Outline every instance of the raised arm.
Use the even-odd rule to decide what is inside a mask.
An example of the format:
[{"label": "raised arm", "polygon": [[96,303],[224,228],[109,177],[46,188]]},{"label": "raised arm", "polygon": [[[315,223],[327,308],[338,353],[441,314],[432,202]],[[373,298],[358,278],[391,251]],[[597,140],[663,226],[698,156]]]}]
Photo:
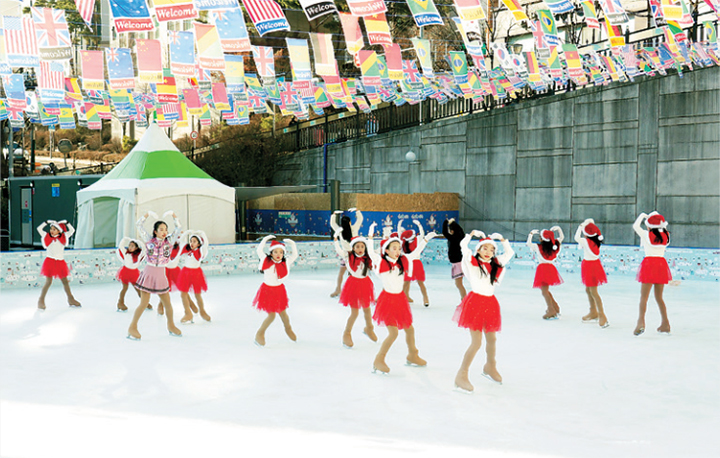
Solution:
[{"label": "raised arm", "polygon": [[472,239],[474,231],[470,233],[465,235],[465,237],[461,240],[460,244],[462,255],[464,259],[468,259],[473,256],[472,252],[469,247],[469,244]]},{"label": "raised arm", "polygon": [[448,239],[450,236],[448,228],[449,226],[449,220],[445,219],[447,220],[444,220],[442,228],[442,233],[445,238]]},{"label": "raised arm", "polygon": [[355,213],[356,218],[355,223],[351,225],[351,229],[352,233],[353,236],[357,236],[362,225],[364,220],[364,217],[360,210],[358,210],[353,208],[348,211],[354,211]]},{"label": "raised arm", "polygon": [[551,228],[552,231],[557,232],[558,236],[557,234],[556,240],[561,243],[563,242],[564,238],[564,234],[561,228],[561,227],[556,225]]},{"label": "raised arm", "polygon": [[375,251],[374,247],[374,243],[372,235],[369,235],[367,238],[366,248],[369,256],[375,268],[379,267],[381,260],[381,256]]},{"label": "raised arm", "polygon": [[531,247],[534,246],[533,239],[534,235],[538,234],[539,232],[538,230],[534,229],[529,233],[526,243],[526,245]]},{"label": "raised arm", "polygon": [[260,242],[256,250],[257,255],[261,262],[265,259],[266,255],[264,251],[265,246],[268,240],[275,238],[275,236],[271,234],[264,237]]},{"label": "raised arm", "polygon": [[130,237],[125,236],[127,237],[122,238],[120,242],[116,251],[117,256],[120,261],[124,261],[124,255],[125,255],[124,251],[127,247],[131,239],[130,238]]},{"label": "raised arm", "polygon": [[582,233],[583,229],[587,223],[583,221],[578,227],[575,233],[574,238],[575,242],[579,245],[583,244],[582,243]]},{"label": "raised arm", "polygon": [[333,242],[336,252],[341,258],[346,259],[348,258],[348,252],[343,249],[340,243],[340,235],[337,231],[334,235]]},{"label": "raised arm", "polygon": [[422,224],[417,220],[413,220],[413,222],[418,228],[419,237],[422,238],[426,237],[425,236],[425,233]]},{"label": "raised arm", "polygon": [[136,226],[138,233],[142,239],[146,241],[152,238],[145,229],[144,224],[147,219],[151,214],[157,217],[157,215],[153,212],[147,212],[136,222]]},{"label": "raised arm", "polygon": [[642,229],[641,225],[642,223],[648,216],[647,214],[643,212],[638,217],[633,224],[633,228],[636,233],[641,237],[643,236],[646,231]]},{"label": "raised arm", "polygon": [[339,219],[343,212],[338,210],[338,211],[333,212],[330,217],[330,223],[333,233],[335,233],[342,229],[338,222],[336,221]]},{"label": "raised arm", "polygon": [[37,228],[37,230],[41,237],[42,238],[46,235],[46,231],[43,229],[47,226],[47,222],[42,222]]},{"label": "raised arm", "polygon": [[435,232],[431,232],[425,237],[418,237],[417,240],[418,242],[416,248],[410,253],[405,256],[410,260],[419,259],[422,252],[426,246],[428,242],[434,238],[437,234]]},{"label": "raised arm", "polygon": [[75,232],[75,228],[68,222],[65,220],[63,220],[58,223],[65,224],[67,228],[66,232],[65,233],[66,240],[70,240],[68,239],[73,236]]},{"label": "raised arm", "polygon": [[404,230],[404,229],[402,225],[402,219],[399,219],[398,222],[398,226],[397,231],[398,235],[401,235]]},{"label": "raised arm", "polygon": [[287,265],[289,266],[291,265],[298,259],[299,255],[296,243],[291,239],[284,239],[283,242],[288,246],[291,248],[291,253],[287,256],[286,261]]},{"label": "raised arm", "polygon": [[206,235],[204,231],[200,230],[195,233],[200,237],[202,245],[201,244],[200,250],[201,256],[200,261],[204,260],[207,256],[209,252],[208,240]]},{"label": "raised arm", "polygon": [[179,236],[181,229],[181,225],[176,213],[172,211],[168,211],[163,214],[163,218],[171,217],[173,218],[174,228],[173,232],[168,236],[168,240],[172,242]]},{"label": "raised arm", "polygon": [[503,267],[511,260],[515,253],[509,241],[502,236],[502,235],[498,233],[494,233],[489,237],[492,239],[500,242],[503,248],[503,253],[497,256],[498,261]]}]

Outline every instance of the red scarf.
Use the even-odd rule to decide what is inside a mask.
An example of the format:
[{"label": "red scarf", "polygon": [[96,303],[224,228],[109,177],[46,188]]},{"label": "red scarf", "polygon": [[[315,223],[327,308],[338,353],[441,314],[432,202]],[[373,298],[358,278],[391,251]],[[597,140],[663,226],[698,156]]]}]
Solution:
[{"label": "red scarf", "polygon": [[[471,264],[478,267],[483,268],[489,276],[492,270],[492,265],[490,262],[478,261],[477,257],[473,256],[471,260]],[[497,271],[496,274],[496,278],[498,278],[504,267],[500,266],[499,266]]]},{"label": "red scarf", "polygon": [[[181,253],[181,255],[183,255],[187,253],[191,253],[198,261],[201,257],[201,253],[199,249],[194,249],[196,250],[191,249],[189,245],[186,245],[183,249]],[[177,250],[173,250],[174,252]]]},{"label": "red scarf", "polygon": [[46,233],[43,240],[46,247],[49,247],[50,245],[53,241],[57,241],[63,245],[64,247],[66,244],[66,240],[65,233],[62,233],[56,237],[51,236],[49,233]]},{"label": "red scarf", "polygon": [[348,257],[349,262],[349,266],[351,270],[356,272],[360,270],[367,259],[368,269],[372,269],[372,262],[369,258],[367,254],[360,257],[351,252]]},{"label": "red scarf", "polygon": [[262,269],[260,270],[264,271],[271,268],[274,264],[278,279],[281,279],[287,276],[288,270],[287,265],[285,260],[278,262],[273,261],[271,257],[267,256],[263,262]]},{"label": "red scarf", "polygon": [[394,265],[392,262],[389,262],[384,259],[380,262],[379,273],[383,273],[388,272],[392,269],[395,269],[396,265],[395,264],[400,263],[403,268],[403,270],[406,274],[408,271],[408,264],[407,258],[403,255],[401,255]]},{"label": "red scarf", "polygon": [[127,254],[131,255],[133,262],[136,263],[141,253],[141,251],[139,250],[132,252],[128,250],[126,250],[126,256]]}]

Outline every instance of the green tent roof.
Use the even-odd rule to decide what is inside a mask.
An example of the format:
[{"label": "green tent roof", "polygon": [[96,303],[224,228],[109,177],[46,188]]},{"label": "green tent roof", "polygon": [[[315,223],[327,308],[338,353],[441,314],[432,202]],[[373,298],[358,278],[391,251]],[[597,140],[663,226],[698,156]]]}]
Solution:
[{"label": "green tent roof", "polygon": [[120,179],[141,179],[168,178],[193,178],[214,179],[206,173],[181,153],[160,127],[156,123],[152,123],[141,139],[126,157],[101,180]]}]

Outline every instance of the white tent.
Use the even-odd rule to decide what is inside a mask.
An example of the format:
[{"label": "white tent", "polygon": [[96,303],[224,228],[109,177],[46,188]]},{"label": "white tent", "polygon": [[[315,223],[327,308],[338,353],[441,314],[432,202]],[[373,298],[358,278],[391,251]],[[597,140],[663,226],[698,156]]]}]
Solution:
[{"label": "white tent", "polygon": [[[124,236],[136,236],[135,222],[150,209],[159,215],[170,209],[176,212],[184,229],[204,230],[211,243],[235,243],[235,189],[217,181],[196,166],[179,151],[159,126],[152,124],[128,156],[103,178],[92,185],[77,192],[78,224],[74,247],[87,248],[116,246]],[[173,222],[167,221],[171,230]]]}]

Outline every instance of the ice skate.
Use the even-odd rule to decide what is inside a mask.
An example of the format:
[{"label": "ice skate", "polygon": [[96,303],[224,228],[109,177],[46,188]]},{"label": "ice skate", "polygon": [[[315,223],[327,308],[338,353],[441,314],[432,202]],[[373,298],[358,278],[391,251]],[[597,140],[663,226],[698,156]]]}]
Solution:
[{"label": "ice skate", "polygon": [[37,308],[41,310],[45,310],[46,308],[46,307],[45,303],[43,299],[39,299],[37,304]]},{"label": "ice skate", "polygon": [[290,326],[285,327],[285,329],[287,335],[290,339],[291,340],[295,342],[297,339],[296,334],[295,334]]},{"label": "ice skate", "polygon": [[468,376],[468,371],[460,371],[456,376],[454,384],[456,390],[465,394],[472,394],[474,390],[474,386],[470,382]]},{"label": "ice skate", "polygon": [[348,349],[352,348],[354,344],[351,335],[352,334],[348,331],[347,331],[343,333],[342,342],[344,347]]},{"label": "ice skate", "polygon": [[643,334],[645,330],[644,325],[638,325],[635,329],[633,333],[635,336],[639,336]]},{"label": "ice skate", "polygon": [[125,337],[128,339],[134,341],[140,341],[141,339],[140,337],[136,337],[130,334],[129,334]]},{"label": "ice skate", "polygon": [[424,305],[425,307],[429,307],[429,302],[425,302]]},{"label": "ice skate", "polygon": [[669,324],[668,326],[665,326],[661,325],[661,326],[657,328],[657,332],[662,335],[671,336]]},{"label": "ice skate", "polygon": [[419,353],[416,349],[416,351],[410,352],[407,357],[406,360],[406,365],[410,366],[423,367],[427,365],[426,361],[419,357]]},{"label": "ice skate", "polygon": [[168,331],[170,336],[177,337],[182,337],[182,333],[181,330],[173,325],[174,326],[168,326]]},{"label": "ice skate", "polygon": [[120,312],[125,312],[129,309],[128,308],[123,302],[118,302],[117,305],[117,311]]},{"label": "ice skate", "polygon": [[502,378],[501,376],[495,367],[490,367],[486,364],[483,368],[482,375],[492,381],[498,384],[502,385]]},{"label": "ice skate", "polygon": [[543,314],[543,319],[547,321],[556,320],[560,319],[559,318],[559,314],[555,314],[551,312],[547,312],[544,316]]},{"label": "ice skate", "polygon": [[80,308],[81,307],[81,303],[77,301],[74,297],[72,297],[68,299],[68,303],[70,307],[76,308]]},{"label": "ice skate", "polygon": [[373,363],[373,373],[379,373],[379,375],[389,375],[390,369],[385,362],[385,354],[378,354],[375,359]]},{"label": "ice skate", "polygon": [[609,327],[609,322],[605,316],[603,316],[599,318],[598,323],[600,327],[604,329],[608,327]]},{"label": "ice skate", "polygon": [[263,333],[257,332],[254,341],[255,345],[259,346],[260,347],[264,347],[266,343],[265,337]]},{"label": "ice skate", "polygon": [[189,314],[187,313],[181,318],[180,323],[183,324],[190,324],[194,323],[193,317],[192,313]]},{"label": "ice skate", "polygon": [[364,334],[368,336],[368,338],[374,342],[377,342],[378,339],[372,327],[365,327],[363,331]]},{"label": "ice skate", "polygon": [[153,306],[150,304],[148,304],[146,308],[146,310],[153,310]]},{"label": "ice skate", "polygon": [[588,314],[582,317],[582,322],[589,322],[596,321],[600,318],[599,317],[598,313],[591,310]]},{"label": "ice skate", "polygon": [[138,329],[129,329],[128,332],[127,338],[131,340],[135,340],[137,341],[141,340],[141,334],[136,330]]},{"label": "ice skate", "polygon": [[208,322],[212,321],[211,320],[211,318],[209,314],[203,309],[199,311],[200,315],[202,318],[204,320]]}]

